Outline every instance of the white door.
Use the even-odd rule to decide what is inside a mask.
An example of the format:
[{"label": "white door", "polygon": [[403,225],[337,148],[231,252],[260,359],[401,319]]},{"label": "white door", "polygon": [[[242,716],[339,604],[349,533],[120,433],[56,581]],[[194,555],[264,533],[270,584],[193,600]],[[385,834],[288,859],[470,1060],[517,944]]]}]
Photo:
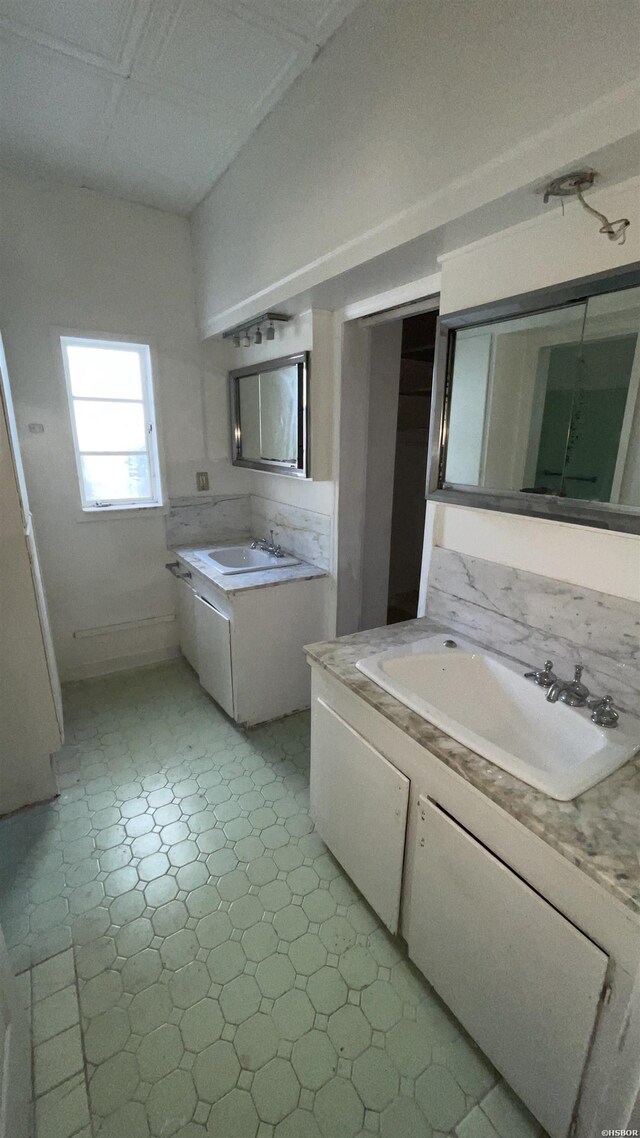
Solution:
[{"label": "white door", "polygon": [[486,848],[429,799],[421,798],[415,847],[408,934],[409,954],[429,981],[552,1138],[565,1138],[568,1132],[593,1031],[608,964],[608,956]]},{"label": "white door", "polygon": [[311,760],[310,791],[311,815],[322,838],[361,892],[389,929],[395,933],[398,928],[409,787],[409,780],[372,747],[321,699],[315,698],[312,708]]},{"label": "white door", "polygon": [[4,408],[5,423],[20,502],[24,534],[32,576],[51,688],[59,730],[60,738],[50,750],[57,750],[63,739],[63,718],[61,689],[49,619],[46,599],[29,502],[19,442],[4,346],[0,335],[0,401]]},{"label": "white door", "polygon": [[197,640],[195,595],[191,586],[183,579],[175,578],[176,604],[181,651],[196,672],[199,672]]},{"label": "white door", "polygon": [[31,1132],[30,1121],[31,1080],[30,1075],[30,1039],[27,1011],[20,1002],[17,982],[11,970],[3,935],[0,929],[0,1138],[28,1138]]},{"label": "white door", "polygon": [[194,594],[196,618],[198,667],[200,682],[218,704],[232,717],[234,711],[230,635],[230,620],[198,594]]},{"label": "white door", "polygon": [[61,746],[61,727],[56,700],[60,688],[55,681],[53,659],[47,656],[47,631],[38,606],[33,556],[27,531],[28,507],[22,494],[23,478],[12,432],[15,428],[5,387],[5,377],[0,366],[0,651],[4,666],[0,685],[0,812],[5,813],[55,795],[57,786],[49,756]]}]

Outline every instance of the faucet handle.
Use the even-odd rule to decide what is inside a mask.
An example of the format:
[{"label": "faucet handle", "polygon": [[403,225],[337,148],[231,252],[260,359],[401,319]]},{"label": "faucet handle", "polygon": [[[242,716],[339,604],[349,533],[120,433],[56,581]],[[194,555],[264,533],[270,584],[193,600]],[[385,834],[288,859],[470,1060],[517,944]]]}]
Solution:
[{"label": "faucet handle", "polygon": [[573,692],[586,700],[586,699],[590,693],[586,685],[581,682],[581,678],[584,670],[582,665],[576,663],[574,670],[574,679],[571,686]]},{"label": "faucet handle", "polygon": [[537,685],[547,688],[555,682],[557,678],[553,671],[553,662],[550,660],[546,660],[543,669],[538,669],[525,673],[525,678],[532,678]]},{"label": "faucet handle", "polygon": [[614,728],[618,725],[619,715],[613,704],[613,697],[610,695],[605,695],[602,699],[589,701],[589,707],[592,711],[591,719],[596,725],[608,728]]}]

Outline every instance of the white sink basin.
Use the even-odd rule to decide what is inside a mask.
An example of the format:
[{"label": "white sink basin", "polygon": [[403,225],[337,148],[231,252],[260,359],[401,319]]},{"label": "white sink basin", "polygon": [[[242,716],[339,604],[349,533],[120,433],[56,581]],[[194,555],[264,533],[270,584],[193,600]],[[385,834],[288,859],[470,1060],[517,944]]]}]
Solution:
[{"label": "white sink basin", "polygon": [[445,648],[446,635],[439,634],[359,660],[356,667],[397,699],[461,743],[523,781],[560,801],[569,801],[613,772],[640,750],[640,724],[630,716],[621,715],[621,724],[615,729],[598,727],[591,720],[588,708],[572,708],[562,703],[547,703],[545,690],[524,677],[525,667],[454,636],[457,648]]},{"label": "white sink basin", "polygon": [[291,556],[277,557],[260,549],[254,549],[248,544],[233,546],[226,546],[205,550],[206,549],[193,551],[199,556],[210,561],[215,569],[222,574],[232,574],[271,569],[276,569],[298,564],[299,560]]}]

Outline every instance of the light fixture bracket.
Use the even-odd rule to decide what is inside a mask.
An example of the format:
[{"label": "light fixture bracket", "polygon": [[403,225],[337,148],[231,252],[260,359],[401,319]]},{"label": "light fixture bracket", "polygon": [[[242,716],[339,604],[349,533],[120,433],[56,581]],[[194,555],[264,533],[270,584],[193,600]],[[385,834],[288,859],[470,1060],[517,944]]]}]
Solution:
[{"label": "light fixture bracket", "polygon": [[259,331],[262,325],[276,322],[283,323],[289,322],[293,317],[290,315],[279,312],[267,311],[256,316],[251,319],[236,325],[223,332],[223,339],[234,338],[239,336],[248,335],[252,330]]},{"label": "light fixture bracket", "polygon": [[546,185],[543,200],[546,205],[552,197],[567,197],[574,196],[592,187],[597,176],[596,171],[580,170],[556,177]]},{"label": "light fixture bracket", "polygon": [[626,231],[631,223],[628,218],[622,218],[611,221],[602,213],[589,204],[583,196],[585,191],[590,189],[598,176],[597,172],[590,170],[576,170],[560,176],[550,181],[545,187],[543,200],[546,205],[551,198],[557,197],[561,199],[564,212],[564,198],[571,197],[576,197],[583,209],[601,222],[600,233],[606,236],[610,241],[614,241],[621,245],[625,243]]}]

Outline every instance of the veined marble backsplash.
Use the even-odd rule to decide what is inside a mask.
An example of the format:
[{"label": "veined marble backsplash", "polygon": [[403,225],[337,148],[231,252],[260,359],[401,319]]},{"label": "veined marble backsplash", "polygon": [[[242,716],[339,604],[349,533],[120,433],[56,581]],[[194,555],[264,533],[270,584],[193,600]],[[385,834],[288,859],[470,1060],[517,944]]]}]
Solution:
[{"label": "veined marble backsplash", "polygon": [[613,694],[616,704],[640,716],[640,604],[603,593],[445,549],[435,547],[432,552],[427,593],[427,615],[485,645],[539,667],[548,657],[554,661],[554,671],[563,678],[572,678],[574,663],[581,663],[585,668],[584,680],[594,695]]},{"label": "veined marble backsplash", "polygon": [[210,495],[191,496],[170,499],[169,511],[165,518],[167,546],[171,547],[201,542],[215,541],[226,542],[246,539],[251,533],[251,509],[249,495],[227,495],[218,497]]},{"label": "veined marble backsplash", "polygon": [[167,543],[168,547],[198,543],[243,541],[252,538],[269,537],[270,530],[274,531],[275,540],[288,552],[324,570],[330,570],[331,548],[331,517],[317,512],[255,495],[230,495],[222,496],[200,495],[196,497],[175,498],[170,500],[170,507],[165,519]]},{"label": "veined marble backsplash", "polygon": [[330,570],[331,544],[331,518],[326,515],[297,506],[280,502],[256,495],[251,495],[251,525],[254,536],[269,536],[269,531],[273,530],[277,541],[283,548],[298,557],[326,570]]}]

